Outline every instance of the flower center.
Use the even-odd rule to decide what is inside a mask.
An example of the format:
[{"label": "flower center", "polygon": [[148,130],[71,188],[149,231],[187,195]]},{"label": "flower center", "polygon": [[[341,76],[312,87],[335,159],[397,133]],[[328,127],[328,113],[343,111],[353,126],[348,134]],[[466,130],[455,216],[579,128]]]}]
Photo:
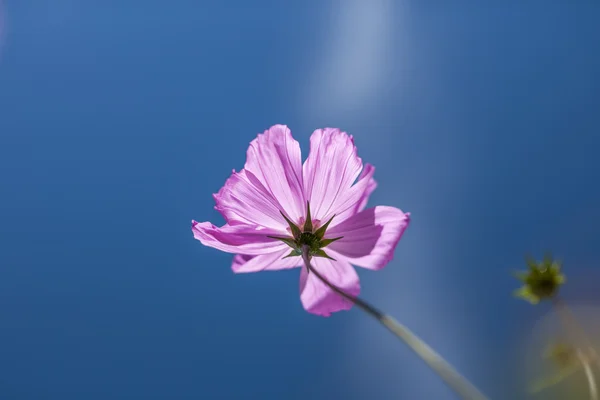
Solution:
[{"label": "flower center", "polygon": [[327,228],[335,216],[331,217],[324,225],[315,230],[311,216],[309,203],[307,201],[307,207],[306,218],[302,229],[295,224],[282,212],[280,212],[288,224],[292,233],[292,237],[267,236],[281,241],[291,247],[291,251],[285,258],[290,257],[301,256],[303,247],[308,245],[309,251],[309,256],[323,257],[328,258],[333,260],[333,258],[327,255],[323,249],[325,247],[331,243],[342,238],[342,237],[331,238],[331,239],[324,238]]},{"label": "flower center", "polygon": [[320,247],[321,244],[319,239],[314,233],[310,232],[303,232],[300,236],[298,243],[301,247],[304,245],[308,245],[312,252],[313,251],[317,251]]},{"label": "flower center", "polygon": [[554,276],[549,274],[545,273],[540,276],[536,281],[532,282],[532,292],[540,297],[548,297],[552,295],[555,290],[557,286],[555,281]]}]

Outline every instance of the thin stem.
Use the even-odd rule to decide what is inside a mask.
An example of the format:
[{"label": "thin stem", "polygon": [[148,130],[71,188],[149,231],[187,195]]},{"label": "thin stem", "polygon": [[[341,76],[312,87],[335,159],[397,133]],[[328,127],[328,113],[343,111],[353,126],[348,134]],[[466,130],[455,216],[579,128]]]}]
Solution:
[{"label": "thin stem", "polygon": [[597,386],[594,374],[588,359],[582,352],[577,350],[578,358],[582,365],[587,378],[590,394],[590,400],[599,400]]},{"label": "thin stem", "polygon": [[310,262],[311,257],[308,246],[304,245],[302,249],[302,255],[304,263],[309,273],[313,274],[321,281],[333,291],[342,297],[350,301],[378,321],[407,345],[419,356],[424,360],[426,364],[436,372],[446,383],[452,389],[465,400],[487,400],[489,399],[465,378],[457,372],[454,368],[429,346],[407,328],[392,317],[382,312],[367,302],[357,297],[350,295],[331,283],[317,271],[313,267]]}]

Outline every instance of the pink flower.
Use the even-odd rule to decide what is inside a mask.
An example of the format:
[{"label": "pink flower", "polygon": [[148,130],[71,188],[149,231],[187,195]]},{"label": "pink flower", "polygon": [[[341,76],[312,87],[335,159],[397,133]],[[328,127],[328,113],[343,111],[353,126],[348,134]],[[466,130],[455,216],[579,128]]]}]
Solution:
[{"label": "pink flower", "polygon": [[[351,264],[378,271],[392,260],[395,247],[409,223],[409,215],[394,207],[382,206],[365,209],[369,197],[376,187],[373,165],[363,165],[351,136],[337,129],[327,128],[314,131],[310,140],[310,154],[302,165],[300,146],[293,138],[287,126],[275,125],[252,141],[248,150],[246,164],[240,172],[234,172],[214,198],[216,207],[227,223],[220,228],[208,222],[192,222],[193,236],[203,244],[235,255],[231,269],[236,273],[241,273],[287,269],[304,266],[299,248],[304,244],[311,245],[312,266],[331,283],[353,296],[358,296],[360,289],[359,277]],[[300,269],[300,297],[305,310],[327,317],[333,312],[350,309],[353,304],[335,293],[305,268]]]}]

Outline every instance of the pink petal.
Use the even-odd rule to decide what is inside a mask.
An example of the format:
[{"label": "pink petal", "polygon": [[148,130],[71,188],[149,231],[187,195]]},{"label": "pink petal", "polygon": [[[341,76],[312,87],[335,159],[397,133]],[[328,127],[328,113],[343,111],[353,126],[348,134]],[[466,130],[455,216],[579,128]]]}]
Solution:
[{"label": "pink petal", "polygon": [[335,217],[330,225],[330,229],[346,220],[359,212],[361,206],[365,205],[368,200],[368,189],[373,187],[374,179],[372,178],[375,168],[367,163],[364,170],[364,176],[359,180],[346,192],[344,196],[339,196],[329,213],[324,217],[327,220],[335,215]]},{"label": "pink petal", "polygon": [[279,231],[266,228],[243,225],[225,225],[219,228],[208,222],[200,223],[192,220],[192,230],[195,238],[206,246],[212,247],[225,252],[255,255],[284,250],[288,246],[280,241],[266,237],[269,235],[279,235]]},{"label": "pink petal", "polygon": [[393,259],[393,254],[397,244],[408,225],[410,220],[410,214],[393,207],[379,206],[362,211],[351,217],[340,224],[328,230],[325,238],[331,238],[343,236],[343,238],[330,244],[325,250],[330,249],[340,254],[354,265],[376,270],[383,268],[387,263]]},{"label": "pink petal", "polygon": [[[353,303],[343,298],[328,287],[316,276],[303,267],[301,271],[300,280],[300,293],[301,301],[305,309],[311,313],[323,316],[328,316],[334,312],[351,309]],[[313,257],[311,261],[313,268],[332,284],[336,286],[352,296],[358,296],[360,292],[360,285],[359,278],[356,272],[349,262],[341,258],[336,261],[318,257]]]},{"label": "pink petal", "polygon": [[370,194],[369,190],[373,191],[376,186],[376,181],[372,178],[376,168],[369,164],[366,164],[362,174],[358,181],[348,190],[344,196],[339,196],[329,213],[325,216],[325,220],[328,220],[335,215],[335,216],[329,228],[330,229],[341,223],[364,209],[368,200]]},{"label": "pink petal", "polygon": [[375,169],[373,165],[367,163],[358,179],[359,183],[363,179],[367,179],[368,182],[358,204],[357,209],[356,207],[356,212],[360,212],[366,208],[370,195],[373,193],[377,186],[377,182],[372,177]]},{"label": "pink petal", "polygon": [[368,187],[374,189],[371,178],[375,169],[371,166],[365,168],[361,179],[353,186],[362,169],[362,161],[358,156],[352,137],[338,129],[327,128],[314,131],[310,140],[310,153],[303,166],[303,172],[305,195],[310,202],[313,217],[324,222],[336,213],[336,217],[331,226],[339,223],[357,212],[362,203],[366,203],[365,196]]},{"label": "pink petal", "polygon": [[300,146],[293,138],[287,126],[281,125],[275,125],[252,141],[247,152],[247,160],[244,168],[263,185],[267,193],[271,194],[272,198],[277,200],[280,210],[285,212],[292,221],[298,222],[304,214],[306,208],[302,178],[302,166]]},{"label": "pink petal", "polygon": [[260,226],[271,228],[280,231],[285,234],[287,225],[280,212],[282,207],[272,193],[267,190],[254,174],[245,170],[243,170],[238,173],[234,171],[223,187],[217,193],[213,195],[216,203],[215,209],[219,211],[230,225],[235,225],[242,224]]},{"label": "pink petal", "polygon": [[273,270],[289,269],[302,265],[302,261],[301,257],[296,257],[284,258],[289,252],[289,248],[282,251],[279,250],[275,252],[253,256],[239,254],[235,256],[232,264],[232,268],[235,273],[246,273]]}]

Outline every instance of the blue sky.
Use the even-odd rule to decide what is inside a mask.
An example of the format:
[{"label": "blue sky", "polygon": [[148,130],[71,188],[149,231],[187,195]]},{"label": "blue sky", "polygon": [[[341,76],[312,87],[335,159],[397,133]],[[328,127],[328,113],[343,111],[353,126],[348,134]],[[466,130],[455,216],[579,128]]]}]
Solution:
[{"label": "blue sky", "polygon": [[598,48],[600,6],[594,2],[505,2],[501,4],[383,1],[196,1],[160,2],[48,0],[4,1],[0,62],[0,393],[6,399],[330,399],[453,398],[451,392],[405,347],[356,309],[323,319],[304,312],[298,298],[298,270],[235,276],[230,269],[231,256],[203,246],[191,238],[190,219],[222,223],[211,198],[234,168],[242,168],[248,143],[260,132],[276,123],[288,123],[306,154],[310,133],[317,127],[337,126],[354,135],[362,159],[375,165],[379,186],[370,201],[409,210],[414,218],[391,263],[381,272],[360,271],[363,296],[406,323],[494,399],[518,398],[523,378],[516,373],[524,355],[517,351],[546,309],[519,302],[509,296],[517,284],[509,274],[523,265],[523,256],[550,250],[563,259],[572,283],[565,293],[573,303],[596,301],[588,282],[598,276],[600,147],[600,52]]}]

